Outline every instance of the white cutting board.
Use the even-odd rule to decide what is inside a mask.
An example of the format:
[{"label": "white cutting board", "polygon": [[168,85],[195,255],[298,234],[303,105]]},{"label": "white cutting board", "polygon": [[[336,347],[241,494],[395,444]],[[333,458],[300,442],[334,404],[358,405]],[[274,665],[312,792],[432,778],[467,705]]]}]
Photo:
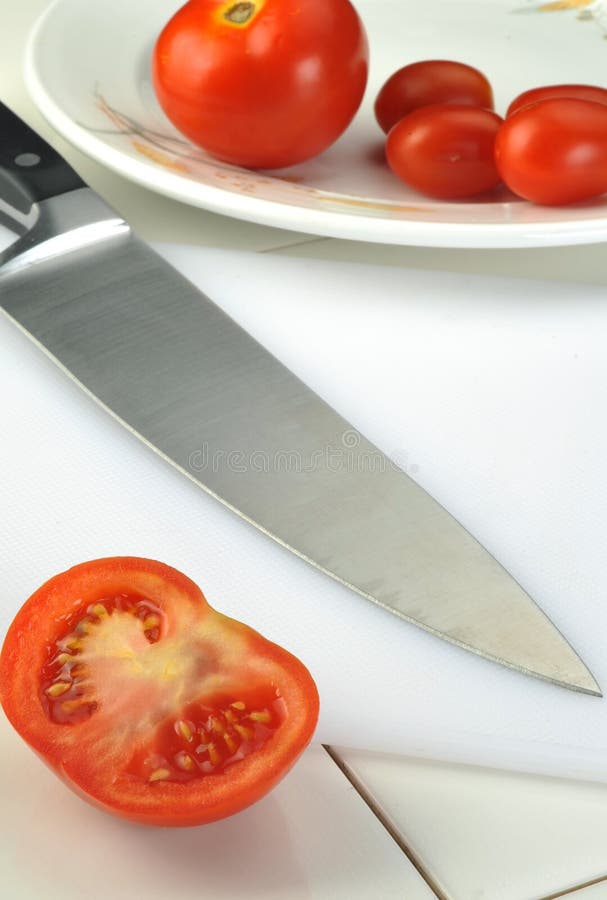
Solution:
[{"label": "white cutting board", "polygon": [[[529,591],[568,638],[607,691],[607,427],[604,420],[607,403],[607,299],[604,288],[397,269],[172,246],[162,252],[461,520]],[[607,700],[572,693],[484,661],[401,621],[327,578],[222,507],[106,415],[11,324],[1,321],[0,377],[7,395],[2,442],[3,524],[0,639],[19,605],[44,579],[82,560],[119,553],[155,557],[180,568],[200,584],[213,606],[250,624],[302,657],[317,680],[323,705],[316,740],[345,746],[607,781]]]}]

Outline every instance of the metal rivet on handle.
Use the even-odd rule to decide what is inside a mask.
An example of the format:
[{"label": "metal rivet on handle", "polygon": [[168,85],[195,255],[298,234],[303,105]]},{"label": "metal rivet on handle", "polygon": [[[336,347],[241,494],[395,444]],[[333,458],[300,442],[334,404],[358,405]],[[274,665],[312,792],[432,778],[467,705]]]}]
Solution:
[{"label": "metal rivet on handle", "polygon": [[40,156],[35,153],[29,153],[21,153],[15,157],[14,161],[16,165],[23,167],[31,167],[35,166],[39,164],[41,160]]}]

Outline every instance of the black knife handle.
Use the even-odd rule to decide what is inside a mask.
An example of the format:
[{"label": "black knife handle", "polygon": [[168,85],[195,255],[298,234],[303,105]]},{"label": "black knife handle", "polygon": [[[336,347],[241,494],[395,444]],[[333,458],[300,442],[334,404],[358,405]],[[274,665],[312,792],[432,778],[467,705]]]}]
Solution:
[{"label": "black knife handle", "polygon": [[59,153],[55,150],[4,104],[0,101],[0,170],[4,169],[9,181],[17,181],[27,192],[32,202],[38,202],[79,188],[86,187],[85,183]]}]

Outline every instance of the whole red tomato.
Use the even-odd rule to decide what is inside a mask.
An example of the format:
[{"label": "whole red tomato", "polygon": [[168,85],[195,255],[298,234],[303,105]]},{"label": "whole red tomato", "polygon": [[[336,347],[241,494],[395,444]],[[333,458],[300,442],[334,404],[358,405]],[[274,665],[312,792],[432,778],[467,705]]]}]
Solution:
[{"label": "whole red tomato", "polygon": [[590,199],[607,191],[607,105],[581,99],[556,98],[543,100],[533,105],[520,109],[503,123],[496,138],[496,163],[502,179],[514,193],[534,203],[546,205],[561,205]]},{"label": "whole red tomato", "polygon": [[166,115],[183,135],[221,160],[252,168],[279,168],[294,164],[321,153],[341,135],[352,119],[362,100],[368,75],[368,46],[363,24],[349,0],[256,0],[249,2],[225,2],[221,0],[191,0],[176,13],[162,31],[154,47],[152,74],[156,95]]},{"label": "whole red tomato", "polygon": [[553,85],[540,87],[528,90],[517,96],[509,105],[506,115],[508,117],[518,110],[544,99],[563,98],[583,99],[601,103],[607,104],[607,88],[592,85],[574,84],[565,84],[563,85]]},{"label": "whole red tomato", "polygon": [[502,119],[492,111],[465,105],[437,104],[418,109],[399,121],[390,131],[386,143],[386,157],[391,168],[400,179],[418,191],[431,197],[446,199],[464,198],[489,190],[501,181],[494,162],[494,143]]},{"label": "whole red tomato", "polygon": [[380,127],[387,133],[402,118],[418,108],[432,104],[443,103],[461,104],[493,109],[493,95],[491,85],[484,74],[472,66],[455,61],[443,60],[427,60],[410,64],[396,71],[386,82],[378,93],[375,103],[375,114]]},{"label": "whole red tomato", "polygon": [[245,625],[220,614],[209,606],[199,588],[182,573],[153,560],[124,557],[86,562],[50,579],[29,598],[11,624],[0,657],[0,698],[7,717],[24,739],[75,793],[108,812],[148,825],[182,826],[206,823],[235,813],[262,797],[288,772],[311,738],[318,716],[318,694],[310,674],[299,660]]}]

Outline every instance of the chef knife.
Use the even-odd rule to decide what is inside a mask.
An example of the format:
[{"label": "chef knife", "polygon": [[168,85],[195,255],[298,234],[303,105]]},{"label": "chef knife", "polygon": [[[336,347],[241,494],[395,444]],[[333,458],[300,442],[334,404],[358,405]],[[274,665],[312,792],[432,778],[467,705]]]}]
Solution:
[{"label": "chef knife", "polygon": [[97,402],[159,454],[221,502],[287,548],[363,596],[408,621],[481,656],[564,687],[601,696],[598,684],[562,634],[503,567],[439,504],[219,308],[133,234],[127,223],[85,184],[61,156],[4,105],[0,103],[0,218],[20,237],[0,255],[0,299],[6,314]]}]

